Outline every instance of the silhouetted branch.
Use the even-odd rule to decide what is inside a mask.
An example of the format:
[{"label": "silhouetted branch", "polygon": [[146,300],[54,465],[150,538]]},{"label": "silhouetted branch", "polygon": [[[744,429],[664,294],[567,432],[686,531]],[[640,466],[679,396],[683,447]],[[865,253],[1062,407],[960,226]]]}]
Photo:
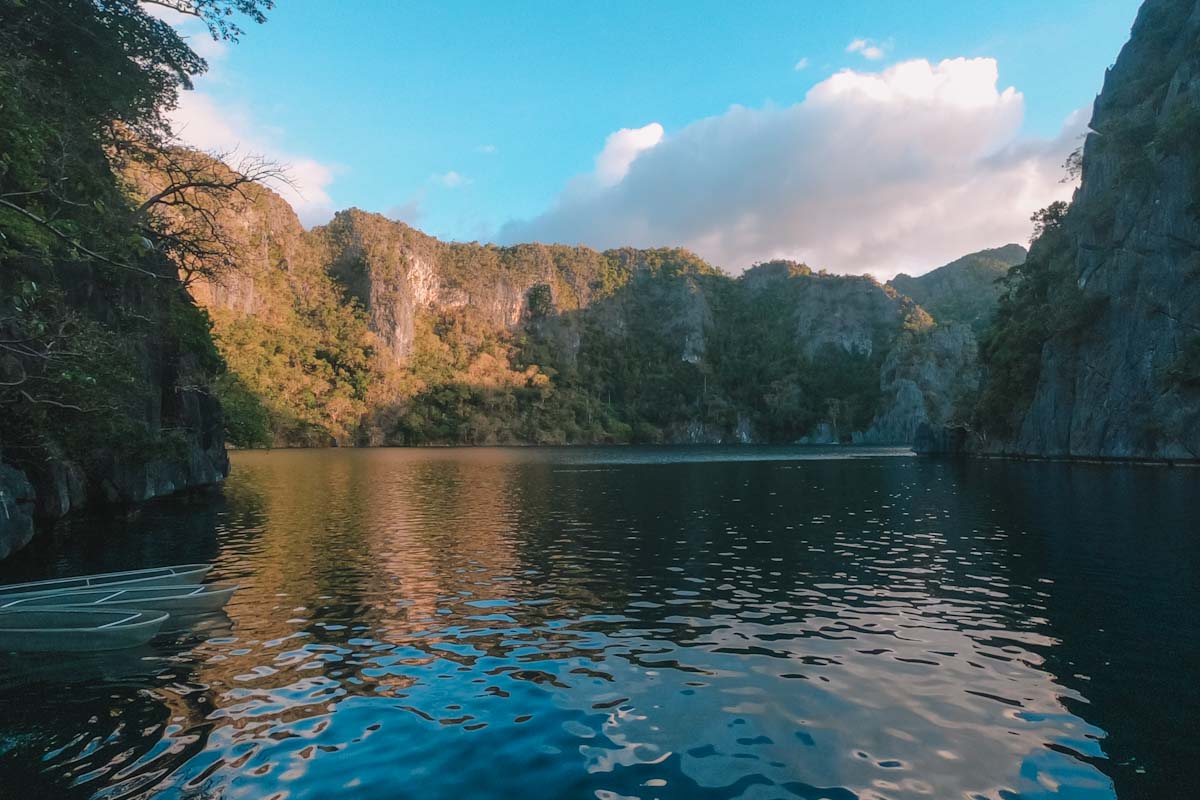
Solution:
[{"label": "silhouetted branch", "polygon": [[107,257],[88,248],[41,217],[3,198],[0,198],[0,205],[24,216],[46,229],[56,236],[70,245],[75,249],[93,259],[114,267],[143,274],[152,278],[161,279],[165,277],[149,270],[119,262]]}]

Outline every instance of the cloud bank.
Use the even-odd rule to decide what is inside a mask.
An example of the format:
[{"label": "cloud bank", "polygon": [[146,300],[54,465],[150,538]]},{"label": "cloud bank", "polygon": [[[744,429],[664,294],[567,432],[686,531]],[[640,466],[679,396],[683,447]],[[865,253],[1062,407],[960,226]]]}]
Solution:
[{"label": "cloud bank", "polygon": [[640,153],[656,146],[662,141],[664,130],[660,124],[652,123],[637,129],[622,129],[608,136],[603,149],[596,159],[595,178],[600,186],[612,186],[624,179],[631,165]]},{"label": "cloud bank", "polygon": [[958,58],[934,64],[924,60],[905,61],[878,72],[841,71],[813,87],[802,102],[788,107],[733,108],[721,115],[698,121],[667,137],[658,123],[610,134],[592,172],[570,180],[551,208],[537,218],[507,223],[495,237],[498,241],[582,242],[597,247],[683,245],[725,268],[738,272],[756,261],[786,256],[836,271],[889,276],[899,271],[920,272],[974,250],[1029,238],[1029,214],[1057,199],[1069,199],[1073,187],[1061,183],[1062,163],[1083,130],[1083,114],[1074,114],[1054,140],[1017,138],[1024,112],[1022,95],[1011,87],[999,90],[995,60]]}]

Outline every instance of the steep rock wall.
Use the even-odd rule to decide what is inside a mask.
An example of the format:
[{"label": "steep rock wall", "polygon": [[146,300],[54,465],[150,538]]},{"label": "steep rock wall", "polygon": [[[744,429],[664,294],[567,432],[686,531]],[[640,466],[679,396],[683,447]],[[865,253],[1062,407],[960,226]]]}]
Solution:
[{"label": "steep rock wall", "polygon": [[[451,395],[480,397],[486,408],[452,414],[486,418],[507,405],[482,396],[535,380],[522,372],[533,364],[553,390],[575,392],[577,426],[606,441],[619,434],[595,432],[596,408],[631,423],[635,441],[726,442],[818,440],[910,443],[917,425],[939,419],[975,372],[954,367],[947,332],[911,343],[905,338],[934,328],[935,321],[910,297],[869,277],[830,275],[787,261],[765,262],[734,279],[684,251],[623,249],[599,252],[583,247],[533,244],[508,247],[438,241],[400,222],[353,209],[338,213],[330,223],[305,232],[280,198],[257,187],[226,212],[246,254],[246,268],[195,289],[217,319],[218,335],[251,342],[277,337],[310,348],[332,345],[323,335],[296,333],[335,305],[355,303],[399,378],[373,379],[371,390],[341,405],[372,417],[357,429],[345,422],[314,431],[315,418],[275,431],[276,444],[425,442],[398,429],[423,393],[438,391],[434,380],[457,384]],[[942,268],[936,278],[964,293],[981,287],[979,263],[997,260],[985,253]],[[438,442],[452,430],[438,421],[448,414],[444,397],[420,419]],[[294,347],[281,370],[326,374],[327,364],[308,365]],[[257,345],[235,363],[241,371],[259,369],[253,358],[280,358]],[[310,390],[322,399],[328,391],[296,382],[294,408]],[[520,435],[503,426],[484,441],[521,441]],[[652,424],[638,435],[638,418]],[[1011,258],[1014,246],[995,252]]]},{"label": "steep rock wall", "polygon": [[[11,296],[14,288],[35,277],[46,287],[60,284],[66,288],[53,296],[54,314],[76,328],[98,331],[120,353],[98,349],[99,357],[115,359],[101,379],[117,382],[116,387],[99,387],[96,392],[109,391],[98,406],[75,400],[63,407],[53,405],[63,398],[43,397],[43,383],[35,379],[45,360],[34,354],[25,359],[8,355],[0,365],[5,380],[25,378],[31,406],[48,409],[40,427],[10,430],[0,464],[0,558],[26,544],[33,535],[32,520],[50,521],[92,505],[134,503],[223,480],[228,471],[221,405],[209,389],[214,367],[204,358],[208,332],[197,333],[203,323],[165,264],[149,258],[145,266],[160,269],[161,280],[128,275],[116,280],[100,266],[85,262],[14,261],[5,264],[0,296]],[[35,314],[0,325],[7,338],[21,338]],[[204,336],[199,351],[194,336]]]},{"label": "steep rock wall", "polygon": [[890,350],[881,370],[880,381],[883,398],[882,408],[868,430],[853,438],[858,444],[913,444],[921,427],[942,427],[953,419],[962,400],[977,389],[980,375],[977,340],[970,327],[959,322],[903,335]]},{"label": "steep rock wall", "polygon": [[1069,237],[1076,282],[1095,310],[1080,330],[1051,337],[1042,348],[1036,390],[1014,437],[973,445],[988,452],[1051,456],[1178,459],[1200,458],[1200,186],[1200,3],[1190,0],[1148,0],[1140,11],[1130,39],[1105,78],[1083,150],[1081,186],[1062,225]]}]

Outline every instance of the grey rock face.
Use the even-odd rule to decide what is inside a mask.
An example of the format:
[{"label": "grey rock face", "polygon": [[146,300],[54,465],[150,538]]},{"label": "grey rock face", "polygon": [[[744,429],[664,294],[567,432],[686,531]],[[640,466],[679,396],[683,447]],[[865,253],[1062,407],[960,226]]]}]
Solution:
[{"label": "grey rock face", "polygon": [[1064,224],[1073,239],[1078,284],[1089,297],[1102,299],[1101,309],[1080,336],[1057,336],[1044,344],[1035,396],[1014,441],[989,443],[984,450],[1046,456],[1200,459],[1200,387],[1172,379],[1180,360],[1200,335],[1200,192],[1200,50],[1194,46],[1200,33],[1200,3],[1193,0],[1148,0],[1139,14],[1131,38],[1108,73],[1096,106],[1083,152],[1083,181]]},{"label": "grey rock face", "polygon": [[830,445],[839,443],[839,437],[835,428],[829,423],[820,423],[808,434],[800,438],[796,443],[802,445]]},{"label": "grey rock face", "polygon": [[35,494],[32,486],[24,473],[0,462],[0,559],[4,558],[27,544],[34,534],[33,517]]},{"label": "grey rock face", "polygon": [[115,315],[117,307],[137,313],[147,326],[144,332],[126,337],[127,353],[140,378],[137,402],[112,413],[123,414],[129,427],[144,432],[147,444],[131,447],[114,437],[91,440],[86,447],[72,443],[73,426],[96,425],[95,419],[82,416],[61,422],[64,428],[41,431],[41,448],[35,457],[15,457],[12,448],[5,454],[8,464],[0,463],[0,491],[6,502],[0,502],[0,558],[27,543],[34,530],[29,520],[51,521],[95,503],[134,503],[193,487],[221,481],[230,468],[224,444],[224,421],[219,401],[205,388],[208,374],[190,345],[173,334],[172,320],[164,310],[163,293],[181,290],[178,286],[129,284],[104,293],[93,290],[101,281],[87,269],[81,269],[64,302],[77,313],[100,319]]},{"label": "grey rock face", "polygon": [[526,313],[529,290],[537,284],[569,288],[572,294],[585,302],[591,289],[556,263],[548,248],[538,244],[520,245],[510,248],[442,242],[401,223],[353,209],[338,213],[332,222],[305,235],[308,240],[323,240],[321,259],[327,261],[329,274],[366,309],[371,330],[380,336],[399,362],[412,352],[416,320],[421,311],[445,311],[469,307],[483,322],[499,330],[518,325]]},{"label": "grey rock face", "polygon": [[[186,390],[171,384],[168,376],[159,376],[159,380],[167,379],[166,390],[182,398],[166,418],[158,421],[173,427],[183,437],[175,456],[147,459],[105,451],[91,453],[86,465],[64,458],[51,458],[24,473],[0,463],[0,490],[11,494],[24,489],[19,481],[11,487],[5,486],[5,475],[18,474],[28,487],[28,511],[32,518],[51,521],[96,503],[133,504],[196,487],[219,483],[229,472],[229,462],[223,439],[223,419],[219,402],[210,394]],[[0,531],[0,559],[26,543],[30,538],[10,537],[11,542],[20,542],[5,552],[3,542],[6,536]]]},{"label": "grey rock face", "polygon": [[952,419],[960,399],[979,388],[978,344],[971,328],[964,324],[938,325],[929,331],[904,334],[889,352],[881,371],[880,384],[884,399],[882,408],[868,430],[854,436],[855,443],[872,444],[913,444],[920,426],[943,426]]},{"label": "grey rock face", "polygon": [[[252,258],[222,285],[200,284],[197,297],[225,320],[250,314],[286,327],[296,324],[293,306],[356,301],[366,313],[369,327],[398,363],[406,362],[425,326],[460,322],[502,337],[534,329],[559,372],[576,369],[581,350],[629,344],[622,352],[654,350],[656,357],[708,371],[730,352],[735,327],[749,320],[768,320],[763,346],[784,347],[825,369],[842,357],[873,370],[881,364],[882,407],[869,430],[854,432],[875,409],[856,406],[852,422],[837,405],[805,417],[803,425],[814,428],[824,422],[827,429],[774,431],[761,402],[749,419],[659,422],[665,441],[699,442],[776,440],[806,433],[816,439],[910,444],[918,424],[943,419],[963,380],[974,380],[973,353],[945,324],[928,337],[920,338],[935,322],[912,298],[867,276],[829,275],[795,262],[774,261],[756,265],[736,279],[703,269],[675,274],[669,265],[680,254],[625,248],[606,252],[533,244],[508,247],[442,242],[402,223],[355,209],[339,212],[329,224],[305,232],[280,197],[263,188],[250,195],[243,208],[229,208],[230,225],[242,231]],[[1023,248],[1013,245],[967,257],[915,280],[921,288],[932,281],[945,295],[968,294],[980,285],[974,272],[994,270],[994,265],[1023,257]],[[112,496],[138,494],[161,478],[110,480]],[[542,286],[550,290],[550,308],[533,313],[528,307],[531,288]],[[727,388],[705,384],[694,394],[719,408]],[[376,444],[387,441],[382,429],[372,426],[361,441]],[[826,398],[803,397],[791,407],[814,406]],[[995,298],[987,293],[977,306],[990,310]],[[786,395],[787,385],[770,389]],[[805,386],[806,393],[827,391]]]},{"label": "grey rock face", "polygon": [[938,425],[920,424],[917,429],[912,447],[916,452],[926,454],[962,454],[966,449],[970,431],[965,427],[956,425]]},{"label": "grey rock face", "polygon": [[[794,323],[797,344],[808,358],[831,346],[840,352],[869,356],[879,348],[888,346],[899,330],[913,314],[915,307],[911,300],[867,276],[837,276],[812,272],[806,266],[778,260],[758,265],[746,271],[739,279],[740,284],[754,296],[762,297],[770,295],[786,299],[787,311]],[[929,317],[919,312],[927,322]]]}]

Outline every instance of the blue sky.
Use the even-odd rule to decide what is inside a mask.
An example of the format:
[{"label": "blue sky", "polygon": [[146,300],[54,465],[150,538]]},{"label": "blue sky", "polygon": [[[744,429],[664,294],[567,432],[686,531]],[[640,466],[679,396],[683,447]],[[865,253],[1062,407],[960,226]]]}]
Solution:
[{"label": "blue sky", "polygon": [[[999,90],[1014,86],[1024,101],[997,125],[1019,124],[996,148],[1055,139],[1070,113],[1090,104],[1129,30],[1139,4],[1131,0],[1035,2],[726,2],[647,3],[449,2],[419,4],[383,1],[281,0],[265,25],[250,27],[239,44],[217,49],[203,42],[214,69],[185,104],[184,137],[207,147],[232,141],[298,163],[311,224],[332,209],[356,206],[401,217],[436,236],[454,239],[506,238],[505,223],[535,219],[572,199],[572,182],[589,173],[609,134],[658,122],[668,142],[701,119],[726,115],[732,106],[785,110],[803,103],[809,90],[842,69],[870,75],[911,60],[994,58]],[[639,218],[607,232],[561,218],[540,227],[509,226],[508,231],[602,240],[626,234],[637,244],[688,244],[723,262],[782,254],[821,257],[820,248],[784,241],[775,253],[767,239],[788,220],[766,229],[750,243],[703,248],[715,235]],[[865,243],[828,256],[842,271],[890,271],[861,256]],[[943,251],[918,248],[900,259],[897,268],[911,268]],[[587,205],[587,213],[605,213],[618,199]],[[207,115],[221,117],[221,131],[209,131]],[[803,194],[806,183],[771,189]],[[712,209],[712,214],[739,215],[735,208]],[[669,191],[652,202],[671,204]],[[812,115],[794,125],[814,126]],[[714,150],[709,161],[730,157]],[[710,191],[728,194],[716,181]],[[939,180],[929,190],[945,192]]]}]

